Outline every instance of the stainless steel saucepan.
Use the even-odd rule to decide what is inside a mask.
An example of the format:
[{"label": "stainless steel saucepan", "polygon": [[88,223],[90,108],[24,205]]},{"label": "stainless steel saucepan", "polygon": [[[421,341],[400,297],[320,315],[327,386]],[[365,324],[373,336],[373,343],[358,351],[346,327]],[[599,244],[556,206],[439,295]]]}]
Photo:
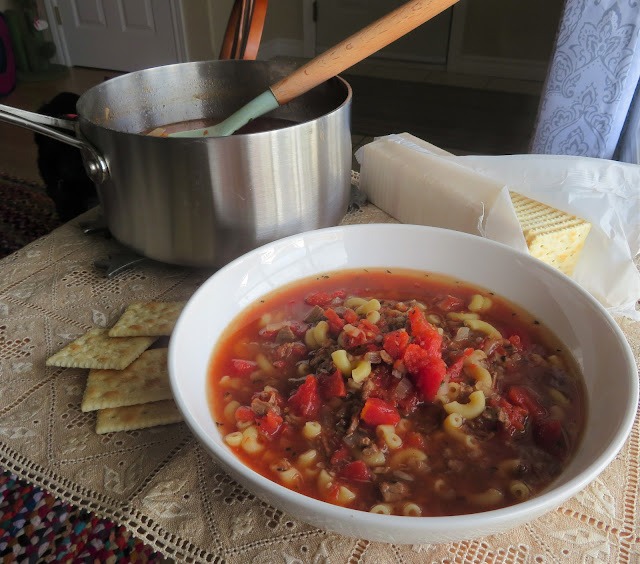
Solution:
[{"label": "stainless steel saucepan", "polygon": [[[147,136],[141,133],[167,124],[205,118],[225,117],[295,69],[293,63],[228,60],[178,64],[146,69],[111,79],[83,93],[77,104],[78,122],[61,120],[0,105],[0,120],[22,126],[80,148],[86,171],[97,187],[102,210],[111,233],[121,243],[154,260],[186,266],[221,266],[250,249],[288,235],[337,224],[346,212],[350,192],[351,144],[350,129],[351,87],[337,76],[269,114],[297,124],[282,129],[216,138],[174,138]],[[75,138],[49,126],[75,131]]]}]

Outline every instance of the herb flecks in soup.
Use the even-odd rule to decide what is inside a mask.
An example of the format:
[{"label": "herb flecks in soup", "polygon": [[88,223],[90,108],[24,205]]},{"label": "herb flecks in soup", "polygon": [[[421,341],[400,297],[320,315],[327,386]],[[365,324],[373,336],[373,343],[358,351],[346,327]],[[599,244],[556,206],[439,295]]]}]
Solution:
[{"label": "herb flecks in soup", "polygon": [[570,360],[550,333],[527,314],[489,292],[437,276],[409,271],[396,272],[370,269],[327,274],[289,286],[263,299],[236,319],[214,353],[210,371],[209,387],[212,412],[226,443],[246,465],[270,479],[306,495],[335,504],[376,513],[418,516],[465,514],[511,505],[536,495],[560,473],[577,447],[584,423],[585,409],[583,388]]}]

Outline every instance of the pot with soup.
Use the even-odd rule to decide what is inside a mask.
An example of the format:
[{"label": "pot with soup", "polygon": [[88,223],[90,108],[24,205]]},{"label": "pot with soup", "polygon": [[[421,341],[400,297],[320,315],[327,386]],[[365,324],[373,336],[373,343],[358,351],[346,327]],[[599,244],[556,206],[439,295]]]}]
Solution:
[{"label": "pot with soup", "polygon": [[[337,225],[347,210],[350,191],[351,151],[350,124],[351,89],[343,79],[336,77],[256,120],[229,138],[175,138],[147,135],[160,127],[169,132],[218,123],[295,69],[293,63],[233,60],[176,64],[142,70],[105,81],[84,93],[77,103],[78,123],[50,118],[4,106],[0,108],[0,119],[29,128],[80,148],[86,169],[97,186],[102,210],[111,234],[122,243],[149,258],[179,265],[216,268],[249,250],[279,238],[312,229]],[[74,137],[41,124],[67,128],[77,133]]]}]

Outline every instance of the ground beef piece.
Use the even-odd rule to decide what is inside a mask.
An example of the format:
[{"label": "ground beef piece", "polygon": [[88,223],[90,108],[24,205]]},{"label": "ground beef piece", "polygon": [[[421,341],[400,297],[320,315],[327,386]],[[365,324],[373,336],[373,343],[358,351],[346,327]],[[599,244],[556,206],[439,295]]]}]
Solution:
[{"label": "ground beef piece", "polygon": [[333,442],[329,437],[327,433],[323,432],[318,436],[321,448],[324,455],[327,460],[331,459],[336,450],[334,447]]},{"label": "ground beef piece", "polygon": [[276,414],[281,415],[281,410],[276,393],[269,391],[264,391],[259,393],[258,393],[252,398],[251,405],[252,411],[258,416],[263,416],[270,410],[274,411]]},{"label": "ground beef piece", "polygon": [[481,415],[473,419],[467,420],[466,424],[469,429],[471,434],[480,440],[487,439],[494,435],[498,429],[499,415],[497,408],[488,406]]},{"label": "ground beef piece", "polygon": [[408,316],[405,314],[398,314],[394,316],[389,315],[385,320],[387,325],[388,331],[392,331],[400,329],[405,328],[407,324]]},{"label": "ground beef piece", "polygon": [[307,351],[306,345],[298,341],[286,342],[276,347],[271,354],[272,361],[293,359],[298,360],[304,357]]},{"label": "ground beef piece", "polygon": [[403,500],[409,495],[409,488],[404,482],[380,482],[379,487],[384,501],[391,503]]},{"label": "ground beef piece", "polygon": [[266,414],[272,407],[269,403],[261,400],[257,398],[254,398],[251,403],[251,408],[254,413],[258,416],[262,416]]},{"label": "ground beef piece", "polygon": [[324,319],[324,309],[316,304],[305,318],[304,322],[312,324]]},{"label": "ground beef piece", "polygon": [[349,435],[353,434],[357,429],[359,425],[360,419],[359,412],[355,412],[352,416],[350,425],[349,426],[347,430],[346,434]]},{"label": "ground beef piece", "polygon": [[380,452],[380,448],[376,445],[372,443],[368,444],[370,445],[362,449],[362,451],[361,451],[364,456],[369,458],[375,455]]},{"label": "ground beef piece", "polygon": [[293,342],[297,340],[296,336],[290,327],[291,326],[286,326],[281,328],[276,336],[275,342],[279,344]]},{"label": "ground beef piece", "polygon": [[338,349],[337,345],[333,343],[329,345],[309,352],[311,358],[309,364],[316,373],[323,372],[329,374],[333,373],[335,370],[335,366],[331,357],[331,353]]}]

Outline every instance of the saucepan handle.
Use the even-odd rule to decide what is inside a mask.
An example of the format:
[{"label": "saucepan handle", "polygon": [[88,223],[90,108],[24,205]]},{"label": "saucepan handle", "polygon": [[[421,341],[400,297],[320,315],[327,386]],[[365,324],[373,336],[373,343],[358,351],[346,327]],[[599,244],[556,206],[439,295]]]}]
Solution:
[{"label": "saucepan handle", "polygon": [[100,184],[109,178],[109,172],[107,162],[92,145],[79,136],[73,136],[51,128],[55,127],[78,133],[76,124],[72,121],[52,117],[0,104],[0,120],[15,125],[22,127],[78,148],[82,153],[85,170],[90,179],[96,184]]}]

